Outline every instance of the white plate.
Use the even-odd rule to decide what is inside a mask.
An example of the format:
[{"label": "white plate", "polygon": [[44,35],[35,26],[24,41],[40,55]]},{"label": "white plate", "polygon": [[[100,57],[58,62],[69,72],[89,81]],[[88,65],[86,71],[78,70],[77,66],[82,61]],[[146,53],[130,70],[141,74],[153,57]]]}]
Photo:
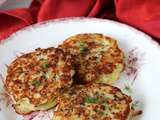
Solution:
[{"label": "white plate", "polygon": [[[127,64],[125,72],[124,71],[122,75],[119,82],[114,85],[118,86],[125,92],[133,97],[134,101],[139,100],[139,105],[138,103],[139,109],[143,109],[143,114],[136,119],[141,120],[160,120],[160,110],[159,112],[160,104],[160,95],[159,97],[160,89],[159,87],[160,83],[160,46],[155,42],[148,36],[141,32],[133,28],[126,25],[108,20],[105,20],[93,18],[68,18],[66,19],[62,19],[54,20],[37,24],[26,28],[16,33],[6,40],[0,44],[0,72],[5,79],[6,72],[6,68],[5,64],[10,64],[10,62],[16,58],[16,55],[20,55],[21,52],[29,52],[33,50],[38,47],[44,48],[52,46],[56,46],[61,43],[62,43],[64,39],[73,35],[80,33],[101,33],[105,35],[111,36],[117,40],[120,47],[124,52],[126,56],[126,62],[128,61],[127,59],[132,59],[130,65],[134,70],[135,68],[135,73],[131,72],[131,74],[127,75],[130,69]],[[11,107],[6,107],[5,101],[1,100],[0,107],[1,107],[0,116],[0,120],[22,120],[24,117],[17,115]],[[0,91],[3,91],[3,83],[4,82],[0,81]],[[40,112],[34,120],[45,113]],[[133,62],[134,57],[139,60]],[[129,90],[125,90],[126,86],[130,88]],[[47,120],[47,117],[42,119]]]}]

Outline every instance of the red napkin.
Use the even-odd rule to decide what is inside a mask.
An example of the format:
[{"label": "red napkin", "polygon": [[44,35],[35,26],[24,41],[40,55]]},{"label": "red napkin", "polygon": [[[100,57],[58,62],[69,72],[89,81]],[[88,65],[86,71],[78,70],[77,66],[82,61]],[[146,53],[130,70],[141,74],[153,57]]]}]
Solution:
[{"label": "red napkin", "polygon": [[47,20],[52,19],[65,17],[78,16],[92,17],[103,18],[111,19],[115,20],[120,21],[133,26],[149,34],[154,37],[160,42],[160,0],[107,0],[33,0],[29,8],[23,8],[12,10],[4,11],[0,11],[0,41],[5,38],[9,36],[12,33],[24,27],[38,22]]}]

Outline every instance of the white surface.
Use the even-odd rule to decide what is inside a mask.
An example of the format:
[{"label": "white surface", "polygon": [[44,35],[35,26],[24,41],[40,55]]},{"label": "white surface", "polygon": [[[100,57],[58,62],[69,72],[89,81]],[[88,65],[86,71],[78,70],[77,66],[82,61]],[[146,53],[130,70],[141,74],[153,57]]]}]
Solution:
[{"label": "white surface", "polygon": [[[19,54],[21,52],[28,52],[33,50],[38,47],[47,48],[45,47],[56,46],[64,41],[62,40],[66,39],[66,38],[79,33],[86,33],[90,32],[95,33],[102,33],[106,35],[110,36],[118,40],[119,47],[125,52],[126,56],[131,49],[137,48],[139,53],[146,54],[141,59],[143,65],[139,71],[138,76],[133,86],[133,97],[141,101],[141,108],[143,111],[143,115],[137,120],[160,120],[160,95],[159,97],[160,89],[159,87],[160,83],[160,48],[157,43],[153,42],[150,37],[128,26],[115,22],[107,20],[93,19],[76,18],[74,19],[50,21],[48,23],[36,25],[26,28],[10,37],[9,39],[4,42],[0,44],[0,72],[4,77],[6,74],[6,68],[4,64],[8,64],[15,58],[15,54]],[[7,108],[3,105],[2,111],[0,113],[0,120],[11,120],[18,119],[14,111]],[[120,87],[128,81],[124,74],[123,74],[120,81],[117,85]],[[0,88],[2,91],[2,83],[1,81]]]}]

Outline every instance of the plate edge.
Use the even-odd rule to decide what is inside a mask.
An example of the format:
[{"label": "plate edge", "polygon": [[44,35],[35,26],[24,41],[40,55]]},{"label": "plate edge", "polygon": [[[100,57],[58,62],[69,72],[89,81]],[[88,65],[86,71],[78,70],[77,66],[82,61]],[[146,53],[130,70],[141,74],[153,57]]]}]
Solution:
[{"label": "plate edge", "polygon": [[64,18],[60,18],[49,20],[36,23],[25,27],[13,33],[6,38],[1,40],[0,42],[0,46],[11,40],[12,38],[16,37],[17,34],[19,34],[24,31],[28,31],[34,28],[41,27],[48,24],[55,23],[63,22],[78,21],[90,21],[105,22],[109,22],[113,24],[117,24],[132,30],[133,31],[137,34],[139,34],[146,38],[150,41],[150,43],[155,45],[158,48],[160,48],[160,44],[155,40],[147,34],[129,25],[115,21],[107,19],[96,18],[90,17],[66,17]]}]

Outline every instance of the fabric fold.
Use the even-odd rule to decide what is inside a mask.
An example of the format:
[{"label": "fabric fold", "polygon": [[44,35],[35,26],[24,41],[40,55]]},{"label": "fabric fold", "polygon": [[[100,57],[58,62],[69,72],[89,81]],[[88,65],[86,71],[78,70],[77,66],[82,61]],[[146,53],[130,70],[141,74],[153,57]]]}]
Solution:
[{"label": "fabric fold", "polygon": [[21,8],[23,9],[19,9],[8,11],[0,11],[0,40],[1,40],[7,37],[11,34],[24,27],[34,23],[33,19],[29,11],[27,10],[29,9]]},{"label": "fabric fold", "polygon": [[160,39],[160,1],[158,0],[143,0],[145,1],[139,0],[116,0],[115,2],[116,10],[116,14],[117,18],[121,21],[137,28],[159,39]]},{"label": "fabric fold", "polygon": [[44,21],[52,19],[67,17],[90,17],[105,18],[119,21],[128,24],[141,30],[147,33],[153,37],[155,37],[160,43],[160,1],[158,0],[113,0],[60,0],[33,0],[31,4],[28,8],[21,8],[13,10],[1,11],[0,12],[0,41],[3,39],[7,38],[9,35],[26,26],[34,24],[38,22]]}]

